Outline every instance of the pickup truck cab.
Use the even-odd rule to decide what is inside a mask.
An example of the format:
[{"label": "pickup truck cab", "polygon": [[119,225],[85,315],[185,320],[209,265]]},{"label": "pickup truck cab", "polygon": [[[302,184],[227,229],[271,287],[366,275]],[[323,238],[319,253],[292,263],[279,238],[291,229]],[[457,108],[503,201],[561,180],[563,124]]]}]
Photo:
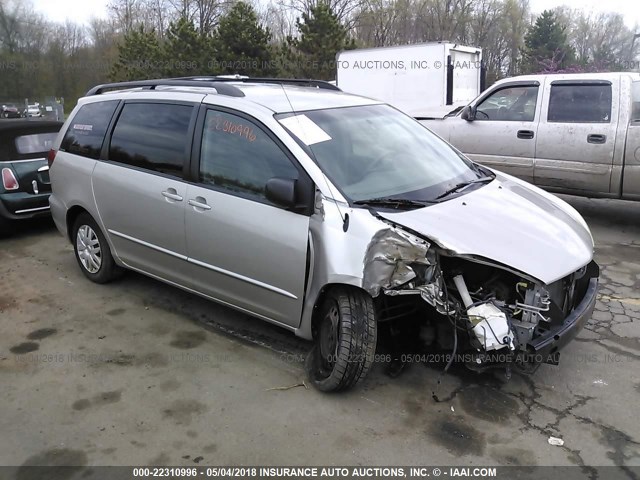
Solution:
[{"label": "pickup truck cab", "polygon": [[604,197],[640,200],[640,73],[600,73],[596,74],[558,74],[519,76],[498,81],[467,106],[454,114],[441,119],[421,119],[423,124],[475,161],[518,177],[553,192],[593,197]]}]

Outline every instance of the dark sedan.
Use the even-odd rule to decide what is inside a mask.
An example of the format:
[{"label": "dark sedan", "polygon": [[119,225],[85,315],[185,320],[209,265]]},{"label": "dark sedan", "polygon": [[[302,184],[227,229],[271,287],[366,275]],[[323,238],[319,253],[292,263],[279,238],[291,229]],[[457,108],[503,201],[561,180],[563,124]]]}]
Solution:
[{"label": "dark sedan", "polygon": [[17,118],[21,117],[20,113],[17,107],[13,104],[2,104],[0,112],[0,117],[3,118]]},{"label": "dark sedan", "polygon": [[0,166],[2,181],[0,185],[0,234],[6,234],[10,232],[13,221],[32,218],[43,215],[49,215],[49,205],[48,200],[51,190],[47,159],[47,155],[63,122],[47,121],[36,121],[24,119],[0,121]]}]

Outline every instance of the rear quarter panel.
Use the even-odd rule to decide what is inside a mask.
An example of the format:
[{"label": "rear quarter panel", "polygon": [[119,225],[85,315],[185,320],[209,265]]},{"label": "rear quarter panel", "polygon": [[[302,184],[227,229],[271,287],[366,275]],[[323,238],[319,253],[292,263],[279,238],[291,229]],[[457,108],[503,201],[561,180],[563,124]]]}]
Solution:
[{"label": "rear quarter panel", "polygon": [[57,227],[63,234],[67,235],[66,216],[70,209],[76,206],[82,207],[103,227],[99,217],[94,198],[92,184],[92,174],[97,161],[67,153],[58,151],[54,162],[50,170],[52,193],[50,200],[51,212]]}]

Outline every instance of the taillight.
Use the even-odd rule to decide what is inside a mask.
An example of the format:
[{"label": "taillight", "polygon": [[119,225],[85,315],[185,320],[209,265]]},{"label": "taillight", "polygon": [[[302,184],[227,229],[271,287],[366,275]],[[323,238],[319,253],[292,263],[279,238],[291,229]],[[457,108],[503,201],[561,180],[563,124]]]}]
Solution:
[{"label": "taillight", "polygon": [[19,186],[18,182],[13,172],[10,168],[2,168],[2,179],[3,185],[5,190],[18,190]]},{"label": "taillight", "polygon": [[55,158],[57,151],[53,149],[50,149],[50,150],[48,153],[47,159],[49,167],[51,167],[55,159]]}]

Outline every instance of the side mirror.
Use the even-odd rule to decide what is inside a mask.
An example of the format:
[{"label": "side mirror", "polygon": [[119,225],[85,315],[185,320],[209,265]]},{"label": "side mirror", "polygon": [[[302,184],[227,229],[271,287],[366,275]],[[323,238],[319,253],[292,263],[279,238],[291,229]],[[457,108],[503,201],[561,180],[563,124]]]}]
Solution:
[{"label": "side mirror", "polygon": [[275,177],[268,180],[265,187],[266,198],[275,204],[285,208],[292,208],[296,206],[296,188],[297,180],[291,178]]},{"label": "side mirror", "polygon": [[465,107],[464,107],[461,113],[461,118],[469,122],[474,120],[475,118],[475,108],[469,105]]}]

